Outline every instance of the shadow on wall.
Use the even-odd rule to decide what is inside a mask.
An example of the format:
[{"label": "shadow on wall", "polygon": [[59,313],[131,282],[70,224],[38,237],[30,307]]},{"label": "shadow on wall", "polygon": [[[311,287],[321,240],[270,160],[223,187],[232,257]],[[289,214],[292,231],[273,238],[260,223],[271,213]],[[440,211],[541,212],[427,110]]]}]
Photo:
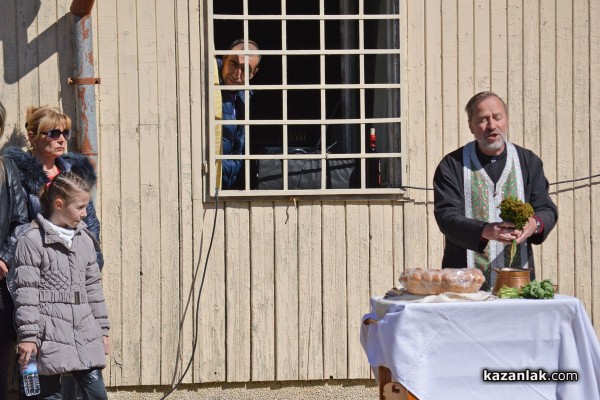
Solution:
[{"label": "shadow on wall", "polygon": [[[2,72],[4,83],[11,85],[17,83],[27,75],[49,60],[56,52],[57,56],[57,75],[59,80],[56,84],[57,98],[40,98],[39,103],[44,104],[56,105],[62,103],[63,111],[70,115],[75,115],[75,96],[73,88],[68,85],[67,78],[73,74],[73,55],[71,35],[71,17],[68,11],[56,21],[46,28],[40,26],[36,29],[38,23],[36,19],[41,7],[41,0],[0,0],[0,39],[3,49],[2,58],[3,68]],[[30,104],[20,104],[20,108],[24,108]]]},{"label": "shadow on wall", "polygon": [[28,142],[26,135],[21,133],[15,126],[10,132],[6,131],[4,133],[1,144],[0,143],[0,148],[3,148],[5,145],[18,147],[22,149],[26,149]]}]

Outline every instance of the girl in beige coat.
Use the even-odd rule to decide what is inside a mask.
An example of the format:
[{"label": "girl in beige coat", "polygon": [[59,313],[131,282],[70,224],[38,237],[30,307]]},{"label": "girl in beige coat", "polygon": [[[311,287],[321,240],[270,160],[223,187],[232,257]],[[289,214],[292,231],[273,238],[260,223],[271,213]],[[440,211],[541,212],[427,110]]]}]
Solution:
[{"label": "girl in beige coat", "polygon": [[105,355],[108,351],[108,336],[109,326],[107,309],[104,299],[99,268],[96,259],[97,243],[83,221],[90,196],[90,184],[74,173],[64,172],[56,176],[41,196],[42,213],[20,234],[17,244],[13,269],[9,273],[8,284],[15,303],[15,316],[21,365],[25,366],[33,353],[37,353],[41,392],[38,399],[61,399],[60,374],[71,372],[77,381],[86,399],[108,399],[100,370],[106,365]]}]

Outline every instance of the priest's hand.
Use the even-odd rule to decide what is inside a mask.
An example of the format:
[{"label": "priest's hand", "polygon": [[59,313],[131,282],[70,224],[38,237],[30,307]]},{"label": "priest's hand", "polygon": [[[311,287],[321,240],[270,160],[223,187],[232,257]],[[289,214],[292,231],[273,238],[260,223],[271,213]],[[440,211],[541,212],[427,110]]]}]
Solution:
[{"label": "priest's hand", "polygon": [[504,221],[504,222],[487,223],[484,227],[481,235],[483,239],[489,240],[493,240],[507,244],[509,244],[514,240],[519,240],[523,233],[519,230],[515,229],[515,225],[513,223]]},{"label": "priest's hand", "polygon": [[517,244],[519,244],[523,242],[528,238],[534,234],[535,234],[536,228],[537,227],[536,220],[536,219],[532,217],[530,218],[529,218],[528,222],[523,228],[522,234],[520,236],[517,240]]}]

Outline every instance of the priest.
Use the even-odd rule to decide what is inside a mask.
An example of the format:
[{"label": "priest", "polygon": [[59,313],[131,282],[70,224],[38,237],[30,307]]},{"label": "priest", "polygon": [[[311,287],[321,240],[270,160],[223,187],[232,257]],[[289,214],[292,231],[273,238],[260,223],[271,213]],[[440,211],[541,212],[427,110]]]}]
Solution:
[{"label": "priest", "polygon": [[[490,290],[495,280],[495,268],[511,268],[528,269],[533,280],[534,272],[532,245],[542,243],[554,227],[558,217],[557,209],[549,195],[549,185],[544,173],[542,161],[533,152],[508,141],[509,119],[507,105],[499,96],[489,90],[477,94],[470,99],[465,108],[470,130],[475,140],[446,155],[439,164],[434,175],[434,214],[440,230],[445,236],[445,245],[442,268],[480,268],[487,279],[482,290]],[[514,224],[500,218],[499,204],[505,197],[515,197],[532,205],[535,214],[522,229],[516,229]],[[514,240],[517,246],[516,257],[511,257],[511,244]]]}]

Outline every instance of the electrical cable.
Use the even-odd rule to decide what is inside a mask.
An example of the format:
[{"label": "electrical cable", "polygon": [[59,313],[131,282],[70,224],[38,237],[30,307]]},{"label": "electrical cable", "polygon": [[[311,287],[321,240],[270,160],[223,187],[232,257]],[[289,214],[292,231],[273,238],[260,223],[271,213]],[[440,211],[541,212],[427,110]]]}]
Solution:
[{"label": "electrical cable", "polygon": [[[576,178],[571,180],[567,180],[555,182],[553,183],[549,183],[549,185],[556,185],[568,183],[572,183],[584,180],[588,180],[593,178],[600,177],[600,174],[596,174],[589,176],[580,178]],[[435,189],[427,187],[407,186],[400,186],[401,189],[407,189],[426,190],[431,191]]]},{"label": "electrical cable", "polygon": [[[184,371],[178,381],[160,400],[164,400],[176,390],[182,382],[193,362],[198,339],[199,326],[198,328],[199,318],[200,300],[205,279],[210,255],[213,243],[216,228],[218,209],[218,188],[215,188],[215,211],[212,230],[209,244],[207,252],[201,281],[198,296],[196,303],[195,321],[193,333],[194,337],[192,343],[192,350],[190,358]],[[200,261],[196,268],[190,291],[193,292],[193,288],[200,264]],[[176,361],[176,372],[179,359],[179,351]],[[180,322],[181,326],[186,318],[185,317]]]},{"label": "electrical cable", "polygon": [[572,183],[584,180],[591,179],[596,177],[600,177],[600,174],[596,174],[587,177],[572,179],[573,180],[557,181],[559,182],[550,183],[550,185],[556,185],[566,183]]}]

